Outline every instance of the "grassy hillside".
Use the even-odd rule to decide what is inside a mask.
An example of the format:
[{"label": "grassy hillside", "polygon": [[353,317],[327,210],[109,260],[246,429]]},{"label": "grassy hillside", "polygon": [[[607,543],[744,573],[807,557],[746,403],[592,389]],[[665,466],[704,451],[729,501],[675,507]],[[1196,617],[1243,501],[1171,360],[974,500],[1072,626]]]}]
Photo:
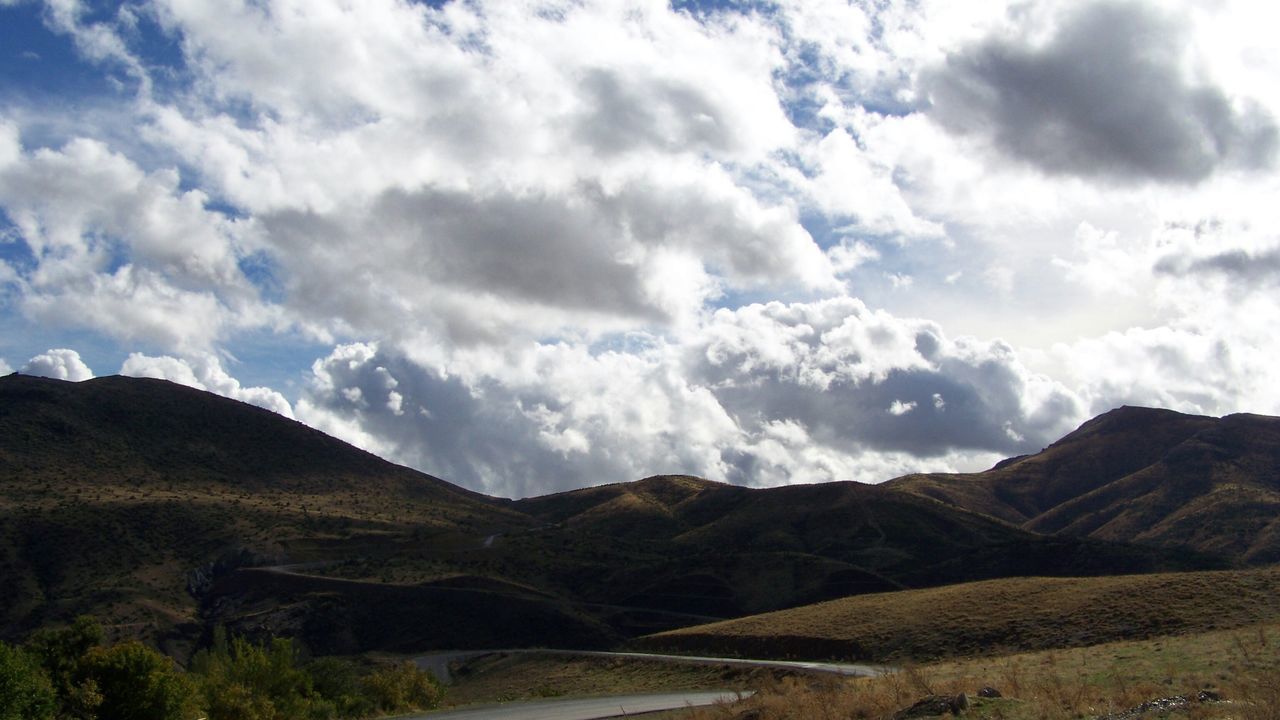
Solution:
[{"label": "grassy hillside", "polygon": [[[251,633],[297,635],[311,647],[340,650],[472,647],[493,644],[600,646],[638,635],[857,594],[1021,575],[1073,576],[1221,567],[1220,559],[1186,550],[1141,548],[1103,540],[1048,536],[917,493],[850,482],[754,490],[682,476],[665,476],[518,501],[486,497],[378,458],[268,411],[166,382],[116,377],[73,383],[14,375],[0,379],[0,599],[0,637],[12,637],[89,611],[122,635],[148,637],[179,654],[217,622]],[[288,573],[261,568],[294,565]]]},{"label": "grassy hillside", "polygon": [[922,660],[1092,645],[1106,642],[1246,626],[1264,621],[1280,621],[1280,567],[1253,570],[1159,574],[1088,578],[1014,578],[898,592],[865,595],[652,635],[633,642],[644,649],[701,653],[727,653],[753,657],[839,658],[866,661]]},{"label": "grassy hillside", "polygon": [[1259,565],[1280,560],[1280,418],[1240,414],[1218,419],[1145,408],[1124,407],[1097,417],[1040,453],[1007,461],[986,472],[963,475],[912,475],[892,481],[887,486],[995,517],[1035,532],[1173,547],[1187,547]]},{"label": "grassy hillside", "polygon": [[11,637],[79,613],[94,613],[120,634],[189,642],[202,631],[201,598],[191,592],[193,575],[226,572],[238,565],[317,559],[337,545],[357,553],[370,542],[380,546],[389,537],[437,537],[442,542],[477,542],[487,534],[528,526],[530,519],[507,508],[509,502],[488,498],[378,458],[269,411],[163,381],[110,377],[78,383],[14,375],[0,378],[0,574],[0,635]]},{"label": "grassy hillside", "polygon": [[[924,696],[966,696],[970,704],[960,717],[978,720],[1039,720],[1077,718],[1108,718],[1112,720],[1144,718],[1231,718],[1239,720],[1273,720],[1280,716],[1280,653],[1274,652],[1280,641],[1280,624],[1268,623],[1249,627],[1000,656],[912,665],[877,678],[825,679],[790,677],[756,686],[757,693],[745,702],[670,716],[691,720],[781,720],[795,718],[861,718],[890,720]],[[1200,702],[1197,695],[1207,689],[1222,700]],[[982,688],[995,688],[1001,697],[985,698],[977,693]]]}]

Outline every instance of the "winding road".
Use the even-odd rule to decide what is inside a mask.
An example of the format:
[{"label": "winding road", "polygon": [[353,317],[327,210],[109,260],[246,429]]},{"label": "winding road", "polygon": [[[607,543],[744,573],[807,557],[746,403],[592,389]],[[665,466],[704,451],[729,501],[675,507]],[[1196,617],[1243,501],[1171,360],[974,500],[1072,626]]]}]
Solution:
[{"label": "winding road", "polygon": [[[736,701],[752,693],[724,690],[704,691],[559,700],[540,700],[476,707],[412,716],[403,720],[433,720],[437,718],[452,720],[597,720]],[[855,664],[815,662],[761,660],[623,652],[529,649],[506,649],[431,653],[413,658],[418,667],[431,672],[443,682],[451,682],[450,663],[490,654],[513,654],[577,656],[636,659],[683,664],[717,665],[754,668],[771,668],[859,677],[870,677],[890,671],[890,667]]]},{"label": "winding road", "polygon": [[549,649],[496,649],[492,650],[454,651],[426,654],[413,659],[419,668],[429,671],[444,683],[452,682],[448,667],[453,662],[490,654],[517,654],[575,656],[636,659],[681,664],[711,665],[752,668],[767,668],[840,675],[852,677],[872,677],[891,671],[890,667],[873,665],[823,662],[766,660],[624,652],[559,650]]},{"label": "winding road", "polygon": [[598,720],[668,710],[705,706],[720,702],[732,702],[751,694],[728,691],[707,691],[642,695],[631,695],[596,698],[558,700],[542,700],[475,707],[408,716],[397,720]]}]

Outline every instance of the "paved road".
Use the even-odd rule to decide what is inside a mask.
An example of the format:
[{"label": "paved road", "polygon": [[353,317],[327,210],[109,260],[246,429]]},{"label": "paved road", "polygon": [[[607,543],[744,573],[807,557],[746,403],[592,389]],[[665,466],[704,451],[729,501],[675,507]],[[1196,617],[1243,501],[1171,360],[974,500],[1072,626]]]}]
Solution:
[{"label": "paved road", "polygon": [[448,667],[450,663],[488,654],[501,653],[509,654],[564,655],[615,658],[627,658],[684,664],[719,665],[750,668],[755,667],[782,669],[860,677],[869,677],[882,674],[892,669],[884,666],[840,663],[763,660],[623,652],[584,651],[532,649],[507,649],[499,650],[457,651],[434,653],[420,656],[413,659],[419,667],[429,671],[444,683],[452,682]]},{"label": "paved road", "polygon": [[396,720],[594,720],[627,716],[643,713],[709,705],[719,702],[731,702],[746,696],[730,691],[710,691],[643,695],[633,695],[598,698],[560,700],[543,700],[478,707],[408,716]]}]

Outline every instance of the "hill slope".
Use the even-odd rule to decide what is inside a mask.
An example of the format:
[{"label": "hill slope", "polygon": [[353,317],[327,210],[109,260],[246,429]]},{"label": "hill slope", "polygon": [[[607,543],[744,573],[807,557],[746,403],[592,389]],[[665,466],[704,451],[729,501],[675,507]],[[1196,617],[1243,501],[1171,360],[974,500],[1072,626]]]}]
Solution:
[{"label": "hill slope", "polygon": [[914,475],[894,480],[886,486],[999,518],[1035,532],[1193,549],[1228,556],[1251,564],[1280,561],[1280,418],[1242,414],[1212,418],[1144,408],[1124,407],[1097,417],[1038,454],[1003,462],[989,471],[964,475]]},{"label": "hill slope", "polygon": [[1280,591],[1280,567],[1241,571],[1206,572],[1090,578],[1012,578],[890,593],[864,595],[653,635],[633,641],[633,645],[651,650],[767,657],[836,658],[861,661],[921,660],[1002,652],[1083,646],[1113,641],[1244,626],[1280,619],[1280,605],[1273,600]]},{"label": "hill slope", "polygon": [[1146,551],[1113,543],[1044,537],[973,512],[959,511],[939,502],[880,487],[855,483],[830,483],[753,490],[685,477],[656,477],[636,482],[591,488],[517,502],[515,507],[579,537],[581,543],[599,545],[628,539],[662,551],[655,567],[632,563],[600,568],[594,577],[576,582],[595,583],[611,602],[671,607],[676,604],[727,617],[846,595],[1016,575],[1091,575],[1206,566],[1207,558]]},{"label": "hill slope", "polygon": [[[485,497],[378,458],[266,410],[162,381],[112,377],[76,383],[13,375],[0,379],[0,573],[0,635],[11,637],[82,612],[94,612],[123,634],[149,636],[179,653],[216,622],[244,632],[293,634],[326,651],[476,646],[504,636],[529,645],[607,645],[627,637],[855,594],[1019,575],[1092,575],[1222,566],[1207,554],[1041,534],[981,512],[900,488],[841,483],[756,490],[680,476],[657,477],[518,501]],[[1061,447],[1062,465],[1094,444],[1082,441],[1077,450]]]},{"label": "hill slope", "polygon": [[0,572],[0,629],[7,636],[82,612],[94,612],[126,633],[148,630],[163,634],[181,625],[198,634],[198,601],[190,592],[193,573],[208,576],[233,570],[236,566],[288,559],[310,559],[336,542],[359,552],[361,538],[406,534],[470,537],[528,525],[528,518],[507,508],[509,502],[489,498],[380,459],[270,411],[160,380],[109,377],[75,383],[16,375],[0,378]]}]

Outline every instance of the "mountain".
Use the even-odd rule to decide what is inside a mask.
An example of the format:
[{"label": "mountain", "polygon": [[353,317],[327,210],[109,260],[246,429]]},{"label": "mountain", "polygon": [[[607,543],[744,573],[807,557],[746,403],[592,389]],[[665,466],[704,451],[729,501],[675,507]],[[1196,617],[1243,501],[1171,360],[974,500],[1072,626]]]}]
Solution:
[{"label": "mountain", "polygon": [[199,601],[191,595],[193,574],[207,580],[240,566],[328,554],[327,545],[343,545],[343,552],[358,552],[362,539],[410,536],[468,537],[528,526],[529,519],[509,509],[510,503],[464,490],[441,480],[388,462],[269,411],[165,381],[112,376],[76,383],[14,374],[0,379],[0,575],[0,632],[9,636],[83,612],[94,612],[122,633],[165,634],[180,627],[187,636],[200,633]]},{"label": "mountain", "polygon": [[1037,533],[1106,540],[1170,548],[1188,548],[1255,564],[1280,561],[1280,418],[1246,414],[1229,415],[1221,418],[1186,415],[1167,410],[1123,407],[1096,417],[1038,454],[1008,460],[982,473],[914,475],[893,480],[885,486],[994,517]]},{"label": "mountain", "polygon": [[[487,497],[380,459],[270,411],[163,381],[115,377],[73,383],[14,374],[0,379],[0,573],[0,636],[11,638],[84,612],[96,614],[118,635],[146,637],[181,658],[217,623],[246,634],[293,634],[318,653],[514,645],[602,647],[639,635],[851,595],[1021,575],[1092,575],[1222,567],[1225,561],[1208,553],[1038,532],[1032,521],[1080,496],[1067,473],[1042,488],[1032,474],[1013,494],[970,478],[922,476],[882,487],[847,482],[753,490],[684,476],[663,476],[516,501]],[[1079,433],[1050,449],[1058,467],[1106,465],[1108,477],[1124,478],[1161,457],[1154,449],[1143,454],[1102,432],[1092,439]],[[997,471],[1013,477],[1040,462],[1027,457]],[[1152,432],[1135,431],[1133,437],[1148,443]],[[1094,491],[1108,484],[1089,475]]]}]

